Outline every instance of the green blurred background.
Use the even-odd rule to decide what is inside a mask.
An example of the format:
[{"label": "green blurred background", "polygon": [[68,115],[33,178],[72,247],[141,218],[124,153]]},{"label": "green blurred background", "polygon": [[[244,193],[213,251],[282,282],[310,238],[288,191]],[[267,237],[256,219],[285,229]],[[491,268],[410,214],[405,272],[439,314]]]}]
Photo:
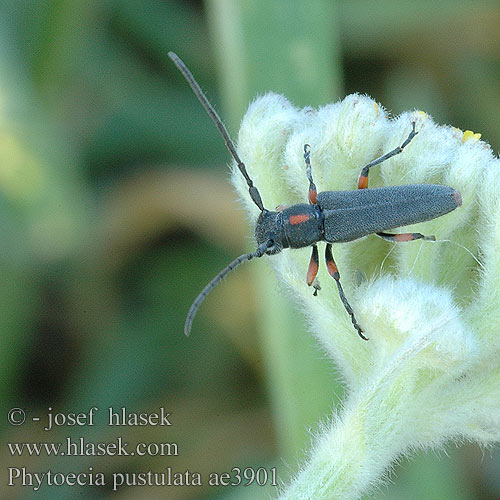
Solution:
[{"label": "green blurred background", "polygon": [[[265,262],[252,263],[228,278],[204,304],[189,339],[181,333],[186,311],[201,287],[229,261],[253,246],[245,218],[227,178],[229,157],[221,138],[166,53],[172,49],[183,58],[220,112],[233,136],[250,99],[267,90],[283,93],[298,106],[321,105],[355,91],[369,94],[395,114],[410,108],[424,109],[439,122],[478,132],[498,151],[500,141],[500,4],[496,1],[414,1],[181,0],[3,0],[0,5],[0,386],[2,449],[1,499],[120,498],[133,499],[266,498],[273,488],[147,487],[63,487],[49,488],[7,487],[7,467],[26,467],[26,471],[105,472],[174,471],[223,472],[235,467],[275,467],[284,482],[302,460],[320,420],[325,420],[344,393],[337,372],[313,341],[301,317],[277,287]],[[390,485],[377,493],[376,498],[408,498],[480,500],[500,499],[500,454],[467,445],[447,448],[446,453],[423,453],[397,466]],[[177,442],[179,457],[11,457],[5,442],[59,442],[69,436],[94,441]],[[157,411],[162,406],[172,413],[172,427],[108,428],[103,417],[109,406],[137,412]],[[87,412],[92,405],[101,408],[95,427],[60,427],[48,433],[30,417],[46,415],[48,407],[65,412]],[[8,426],[6,416],[11,407],[24,407],[29,420],[21,427]]]}]

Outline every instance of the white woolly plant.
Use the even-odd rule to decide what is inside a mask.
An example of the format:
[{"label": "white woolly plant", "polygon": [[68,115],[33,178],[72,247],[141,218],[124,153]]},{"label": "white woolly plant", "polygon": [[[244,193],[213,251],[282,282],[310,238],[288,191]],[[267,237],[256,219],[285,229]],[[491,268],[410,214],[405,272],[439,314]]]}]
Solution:
[{"label": "white woolly plant", "polygon": [[[344,290],[369,341],[360,340],[338,296],[337,287],[320,258],[319,280],[322,288],[315,298],[305,281],[311,249],[287,250],[266,258],[307,315],[311,330],[340,371],[349,390],[342,409],[322,429],[305,465],[279,498],[293,500],[358,499],[376,485],[397,458],[419,448],[437,448],[449,440],[469,440],[488,445],[500,439],[500,163],[478,134],[436,124],[422,111],[407,112],[394,119],[388,118],[382,107],[368,97],[356,94],[319,109],[296,109],[282,96],[270,93],[252,102],[241,124],[238,150],[267,208],[307,202],[308,185],[303,154],[305,143],[311,145],[312,174],[319,191],[356,189],[358,175],[365,164],[403,143],[415,121],[418,134],[402,153],[370,170],[369,187],[419,183],[447,184],[462,193],[463,205],[445,216],[395,232],[415,231],[436,236],[436,241],[387,242],[374,235],[349,243],[334,245],[333,250]],[[233,181],[253,221],[259,215],[240,172],[234,168]]]}]

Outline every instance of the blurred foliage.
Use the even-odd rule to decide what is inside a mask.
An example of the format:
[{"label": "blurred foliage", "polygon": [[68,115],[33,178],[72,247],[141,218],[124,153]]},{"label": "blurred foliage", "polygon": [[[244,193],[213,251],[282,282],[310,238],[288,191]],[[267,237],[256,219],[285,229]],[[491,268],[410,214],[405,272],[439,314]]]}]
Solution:
[{"label": "blurred foliage", "polygon": [[[217,132],[166,54],[172,49],[184,59],[236,137],[237,125],[251,97],[267,90],[285,93],[297,106],[320,105],[354,91],[370,94],[394,113],[411,108],[424,109],[440,122],[480,132],[496,151],[500,144],[499,104],[500,100],[500,5],[492,1],[367,0],[298,2],[286,1],[74,0],[3,1],[0,5],[0,400],[2,416],[14,405],[27,409],[28,423],[14,428],[2,420],[2,469],[25,466],[30,471],[85,471],[91,466],[106,473],[173,470],[226,471],[235,466],[277,466],[282,481],[292,474],[320,419],[325,419],[342,392],[333,368],[323,358],[302,321],[269,280],[265,262],[243,268],[211,295],[196,320],[191,339],[182,335],[184,316],[198,290],[230,260],[253,244],[227,178],[229,156]],[[484,456],[475,448],[466,446],[438,459],[429,453],[397,467],[394,482],[383,494],[385,498],[500,499],[499,453]],[[75,457],[66,460],[49,457],[10,457],[6,441],[62,441],[68,436],[111,442],[119,435],[126,441],[178,442],[179,457]],[[255,498],[268,494],[260,488],[124,488],[114,495],[107,487],[40,489],[6,487],[6,479],[0,488],[0,498],[166,498]],[[174,416],[171,429],[149,427],[117,429],[103,424],[108,406],[140,412],[164,407]],[[101,408],[96,427],[54,429],[49,434],[29,418],[54,410],[83,412],[94,406]]]}]

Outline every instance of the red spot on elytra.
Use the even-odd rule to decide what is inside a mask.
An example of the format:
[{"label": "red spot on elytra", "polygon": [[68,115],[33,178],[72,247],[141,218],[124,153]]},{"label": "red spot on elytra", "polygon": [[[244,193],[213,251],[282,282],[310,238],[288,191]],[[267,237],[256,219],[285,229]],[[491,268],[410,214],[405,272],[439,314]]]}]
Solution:
[{"label": "red spot on elytra", "polygon": [[292,225],[296,225],[304,222],[310,219],[310,216],[305,214],[300,214],[296,215],[291,215],[289,218],[289,223]]}]

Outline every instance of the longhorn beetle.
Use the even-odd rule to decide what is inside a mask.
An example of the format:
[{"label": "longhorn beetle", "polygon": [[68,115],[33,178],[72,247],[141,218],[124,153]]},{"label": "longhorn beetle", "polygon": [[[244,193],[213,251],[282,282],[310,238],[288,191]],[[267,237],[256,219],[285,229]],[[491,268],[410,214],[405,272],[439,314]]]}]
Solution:
[{"label": "longhorn beetle", "polygon": [[171,51],[169,56],[180,71],[217,127],[248,186],[250,197],[261,212],[256,223],[255,236],[258,247],[254,252],[241,255],[221,271],[209,282],[192,303],[185,322],[184,334],[189,335],[193,320],[199,307],[209,293],[225,276],[244,262],[267,255],[274,255],[286,248],[300,248],[312,246],[312,253],[306,280],[309,286],[313,285],[315,296],[319,287],[316,280],[319,264],[317,242],[326,241],[325,259],[328,272],[336,282],[340,298],[360,337],[367,340],[344,293],[340,280],[340,275],[332,254],[332,243],[348,242],[373,233],[386,240],[394,242],[405,242],[420,239],[434,241],[436,237],[413,233],[392,234],[384,231],[437,218],[455,209],[462,204],[461,193],[448,186],[429,184],[415,184],[367,189],[369,169],[402,152],[417,134],[414,121],[410,133],[405,141],[398,147],[374,160],[363,167],[358,179],[358,191],[329,191],[318,193],[312,177],[309,144],[304,144],[304,156],[306,176],[309,182],[308,204],[299,204],[270,211],[264,207],[259,191],[248,174],[224,125],[191,73],[179,57]]}]

